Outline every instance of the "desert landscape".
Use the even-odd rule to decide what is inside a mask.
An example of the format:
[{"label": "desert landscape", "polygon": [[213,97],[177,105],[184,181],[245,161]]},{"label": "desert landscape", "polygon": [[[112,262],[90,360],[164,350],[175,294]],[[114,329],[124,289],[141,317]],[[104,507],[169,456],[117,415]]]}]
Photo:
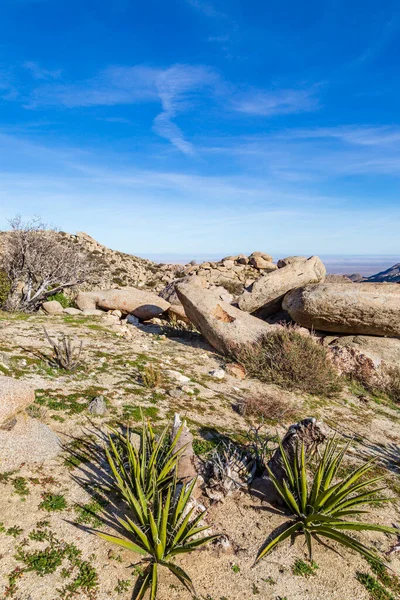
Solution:
[{"label": "desert landscape", "polygon": [[[217,263],[163,265],[108,249],[86,234],[73,235],[43,228],[40,222],[25,223],[18,219],[1,235],[0,306],[0,502],[1,568],[0,591],[2,597],[23,600],[53,600],[57,598],[126,599],[148,597],[160,599],[249,600],[255,596],[267,600],[333,599],[386,600],[399,598],[399,508],[400,304],[399,265],[370,279],[328,274],[320,258],[295,256],[275,260],[264,252],[226,257]],[[172,524],[179,497],[189,491],[181,518],[189,517],[181,535],[189,535],[169,563],[154,553],[161,543],[164,510],[167,546],[173,543],[179,527]],[[320,481],[328,502],[317,509],[312,493],[323,462],[331,475]],[[142,521],[136,500],[159,517],[157,533]],[[267,545],[290,526],[295,526],[294,537],[287,534],[270,551]],[[329,501],[336,491],[341,510],[330,516]],[[154,536],[154,546],[145,546],[137,531]],[[343,542],[340,520],[352,524]],[[194,531],[192,542],[190,524],[195,519],[203,533]],[[305,501],[296,518],[296,507]]]}]

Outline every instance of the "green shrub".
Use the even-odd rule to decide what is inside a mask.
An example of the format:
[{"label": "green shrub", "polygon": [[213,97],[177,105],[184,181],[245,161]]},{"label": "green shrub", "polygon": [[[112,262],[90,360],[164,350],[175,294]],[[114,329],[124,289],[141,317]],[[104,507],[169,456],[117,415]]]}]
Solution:
[{"label": "green shrub", "polygon": [[47,298],[47,301],[58,301],[61,305],[64,308],[75,307],[75,305],[74,301],[69,298],[62,292],[58,292],[58,293],[52,295]]},{"label": "green shrub", "polygon": [[302,335],[292,327],[283,327],[263,337],[256,343],[247,346],[236,352],[236,358],[245,368],[248,374],[264,382],[276,384],[283,388],[291,390],[299,390],[307,393],[328,396],[332,396],[342,389],[343,383],[329,359],[326,349],[311,336]]},{"label": "green shrub", "polygon": [[0,309],[4,307],[9,295],[11,288],[11,283],[7,275],[4,271],[0,270]]},{"label": "green shrub", "polygon": [[285,480],[279,482],[267,465],[268,473],[278,493],[293,516],[292,520],[286,523],[285,528],[272,536],[259,551],[256,561],[260,560],[282,541],[300,534],[305,536],[310,560],[312,560],[312,539],[319,541],[323,538],[337,542],[357,552],[374,563],[382,563],[375,552],[344,531],[373,531],[398,535],[398,529],[386,526],[358,521],[349,521],[341,517],[353,516],[357,517],[366,512],[365,507],[369,505],[377,505],[394,499],[379,495],[387,486],[377,488],[373,486],[384,477],[368,477],[368,473],[374,468],[376,460],[372,459],[334,483],[348,448],[349,444],[340,450],[336,440],[332,439],[326,445],[323,456],[319,459],[310,482],[303,444],[294,454],[293,462],[288,458],[280,442],[280,450],[285,471]]}]

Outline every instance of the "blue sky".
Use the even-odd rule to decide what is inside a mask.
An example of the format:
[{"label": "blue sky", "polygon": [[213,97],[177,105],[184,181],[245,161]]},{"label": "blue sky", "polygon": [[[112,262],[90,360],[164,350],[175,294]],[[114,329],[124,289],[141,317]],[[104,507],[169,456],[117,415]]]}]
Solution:
[{"label": "blue sky", "polygon": [[35,214],[66,231],[84,230],[111,247],[141,255],[160,254],[194,256],[264,250],[276,254],[373,254],[400,255],[400,76],[400,6],[398,2],[358,1],[264,2],[260,0],[146,0],[0,0],[0,229],[18,212],[28,217]]}]

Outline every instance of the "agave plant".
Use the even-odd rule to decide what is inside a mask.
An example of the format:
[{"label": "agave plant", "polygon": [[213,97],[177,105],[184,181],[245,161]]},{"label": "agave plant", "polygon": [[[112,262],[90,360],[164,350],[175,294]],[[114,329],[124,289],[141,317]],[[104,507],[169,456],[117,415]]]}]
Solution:
[{"label": "agave plant", "polygon": [[270,552],[277,544],[290,537],[304,533],[310,559],[312,559],[312,540],[324,537],[340,543],[359,553],[368,559],[377,561],[377,555],[369,548],[344,531],[374,531],[398,535],[398,531],[394,528],[381,525],[343,519],[343,517],[356,516],[369,512],[360,507],[396,500],[379,495],[386,488],[373,486],[384,477],[366,477],[373,467],[376,459],[370,460],[334,484],[334,482],[349,446],[339,449],[337,440],[334,438],[327,443],[322,457],[317,465],[311,482],[308,482],[304,444],[294,454],[293,462],[289,460],[281,444],[280,449],[287,477],[281,483],[268,468],[269,475],[277,491],[295,517],[287,525],[283,532],[278,533],[259,550],[256,562]]},{"label": "agave plant", "polygon": [[196,481],[195,479],[187,486],[178,480],[176,473],[179,458],[185,447],[175,451],[182,429],[178,430],[174,439],[169,444],[167,427],[157,439],[150,423],[143,423],[140,453],[132,445],[129,434],[123,436],[114,431],[117,436],[116,441],[110,436],[106,453],[110,465],[115,489],[129,507],[129,514],[123,518],[115,518],[124,531],[126,539],[101,533],[97,535],[108,541],[114,543],[142,556],[146,567],[133,600],[141,600],[150,590],[150,600],[155,600],[157,595],[159,572],[159,567],[164,567],[172,572],[187,589],[194,593],[193,584],[188,574],[174,562],[175,556],[193,551],[219,536],[216,535],[200,536],[209,526],[200,525],[206,511],[201,511],[195,515],[196,506],[190,508],[189,504]]},{"label": "agave plant", "polygon": [[112,429],[112,435],[108,439],[109,443],[105,451],[112,472],[114,487],[118,494],[133,508],[136,498],[142,493],[150,501],[156,489],[160,491],[165,488],[172,482],[178,461],[186,447],[175,450],[182,432],[182,425],[170,444],[169,439],[169,430],[167,426],[157,438],[150,423],[143,420],[140,449],[138,451],[132,442],[129,430],[123,436],[119,431]]}]

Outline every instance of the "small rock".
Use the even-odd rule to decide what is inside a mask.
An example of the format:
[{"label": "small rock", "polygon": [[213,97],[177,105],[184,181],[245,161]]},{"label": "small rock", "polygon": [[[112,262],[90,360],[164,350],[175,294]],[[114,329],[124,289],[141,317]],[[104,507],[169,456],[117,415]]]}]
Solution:
[{"label": "small rock", "polygon": [[226,365],[226,373],[227,373],[232,376],[242,380],[246,378],[246,372],[245,368],[241,365],[237,363],[230,363]]},{"label": "small rock", "polygon": [[140,323],[138,318],[131,314],[129,314],[126,319],[126,322],[130,325],[138,326]]},{"label": "small rock", "polygon": [[222,369],[214,369],[209,372],[209,375],[215,378],[220,380],[224,379],[225,375],[225,371]]},{"label": "small rock", "polygon": [[185,376],[177,371],[173,370],[167,370],[166,373],[167,375],[173,379],[174,379],[180,383],[186,383],[190,382],[190,378],[186,376]]},{"label": "small rock", "polygon": [[69,315],[74,316],[82,314],[82,311],[76,308],[70,307],[64,309],[64,314],[68,314]]},{"label": "small rock", "polygon": [[88,410],[91,414],[99,416],[104,415],[107,410],[107,408],[105,400],[103,396],[99,395],[94,398],[90,403],[88,407]]},{"label": "small rock", "polygon": [[42,309],[49,315],[62,315],[64,310],[62,306],[58,301],[54,300],[52,301],[48,301],[43,303],[42,305]]},{"label": "small rock", "polygon": [[182,397],[183,393],[184,393],[182,389],[178,388],[174,388],[168,391],[168,395],[173,398],[178,399]]}]

